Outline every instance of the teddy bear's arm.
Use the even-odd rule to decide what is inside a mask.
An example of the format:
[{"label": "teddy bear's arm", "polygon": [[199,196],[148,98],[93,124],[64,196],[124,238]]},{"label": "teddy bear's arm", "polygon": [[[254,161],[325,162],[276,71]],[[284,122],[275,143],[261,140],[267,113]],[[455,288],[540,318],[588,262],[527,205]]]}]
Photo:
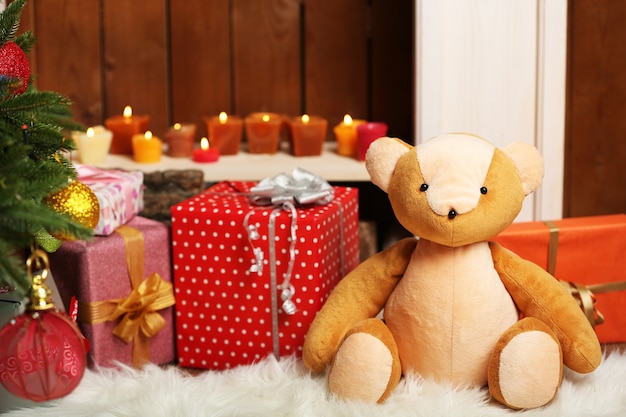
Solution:
[{"label": "teddy bear's arm", "polygon": [[494,242],[489,242],[495,267],[499,274],[503,283],[521,312],[525,315],[537,318],[547,324],[557,336],[563,350],[564,363],[574,371],[582,373],[591,372],[600,364],[602,355],[600,346],[595,332],[575,300],[564,287],[550,274],[534,263],[524,259]]},{"label": "teddy bear's arm", "polygon": [[384,306],[389,295],[405,271],[412,254],[417,244],[417,240],[413,238],[406,238],[364,261],[342,279],[333,290],[324,305],[315,318],[306,336],[302,354],[304,364],[313,371],[318,372],[322,371],[332,358],[345,334],[351,327],[363,319],[375,317]]}]

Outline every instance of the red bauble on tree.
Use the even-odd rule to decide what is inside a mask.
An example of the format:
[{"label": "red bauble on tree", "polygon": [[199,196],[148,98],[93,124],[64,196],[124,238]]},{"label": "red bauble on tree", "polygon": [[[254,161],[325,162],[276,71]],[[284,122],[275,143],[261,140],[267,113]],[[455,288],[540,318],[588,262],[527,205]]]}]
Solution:
[{"label": "red bauble on tree", "polygon": [[30,75],[30,66],[25,52],[14,42],[8,40],[0,49],[0,77],[10,77],[18,80],[8,95],[18,95],[24,92],[28,86]]},{"label": "red bauble on tree", "polygon": [[65,396],[77,386],[81,379],[87,364],[85,340],[75,324],[65,313],[55,309],[52,301],[51,292],[44,282],[50,273],[48,266],[46,253],[37,249],[27,263],[30,274],[35,264],[40,264],[40,268],[36,273],[31,274],[33,282],[30,309],[23,314],[7,323],[0,331],[0,382],[12,395],[34,401],[47,401]]}]

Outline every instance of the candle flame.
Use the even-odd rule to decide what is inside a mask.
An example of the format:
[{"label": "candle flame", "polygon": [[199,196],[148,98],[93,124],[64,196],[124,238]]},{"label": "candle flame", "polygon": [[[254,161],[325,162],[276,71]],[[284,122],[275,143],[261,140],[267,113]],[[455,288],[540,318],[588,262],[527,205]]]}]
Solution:
[{"label": "candle flame", "polygon": [[307,114],[303,114],[301,118],[302,122],[305,124],[309,123],[310,119],[310,116]]},{"label": "candle flame", "polygon": [[203,151],[207,151],[209,148],[209,142],[207,138],[206,137],[202,137],[204,138],[201,138],[201,142],[200,144],[201,148]]},{"label": "candle flame", "polygon": [[221,124],[225,124],[227,122],[228,118],[228,116],[226,112],[220,112],[218,117]]},{"label": "candle flame", "polygon": [[144,135],[145,139],[151,139],[153,136],[152,132],[148,130],[149,131],[146,131]]},{"label": "candle flame", "polygon": [[345,114],[344,117],[343,121],[345,125],[352,125],[353,121],[352,117],[348,114]]},{"label": "candle flame", "polygon": [[173,126],[174,129],[176,130],[180,130],[182,127],[183,126],[179,123],[175,123]]},{"label": "candle flame", "polygon": [[268,114],[264,114],[262,117],[263,122],[268,122],[270,120],[270,116]]},{"label": "candle flame", "polygon": [[93,137],[95,134],[95,132],[93,128],[91,127],[89,127],[86,132],[86,135],[89,137]]},{"label": "candle flame", "polygon": [[123,115],[126,118],[130,118],[132,115],[132,108],[131,106],[127,106],[124,108]]}]

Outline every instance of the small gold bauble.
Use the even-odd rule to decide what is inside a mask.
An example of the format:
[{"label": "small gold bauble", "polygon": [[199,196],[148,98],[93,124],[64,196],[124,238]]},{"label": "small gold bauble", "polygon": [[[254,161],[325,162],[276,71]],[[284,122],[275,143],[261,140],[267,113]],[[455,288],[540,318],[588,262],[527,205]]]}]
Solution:
[{"label": "small gold bauble", "polygon": [[[68,186],[51,195],[46,198],[45,202],[58,213],[63,213],[68,215],[77,223],[87,228],[94,229],[99,221],[100,211],[99,203],[97,198],[93,191],[86,185],[78,181],[71,181]],[[53,234],[53,236],[63,240],[72,240],[73,237],[64,235]]]}]

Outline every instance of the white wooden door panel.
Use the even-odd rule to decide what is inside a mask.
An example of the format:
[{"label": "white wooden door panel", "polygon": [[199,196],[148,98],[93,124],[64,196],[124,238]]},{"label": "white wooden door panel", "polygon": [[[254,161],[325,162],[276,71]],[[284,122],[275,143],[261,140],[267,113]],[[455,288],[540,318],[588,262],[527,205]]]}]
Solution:
[{"label": "white wooden door panel", "polygon": [[453,131],[465,131],[480,135],[499,146],[505,146],[512,141],[522,141],[536,145],[546,160],[546,174],[543,187],[527,199],[518,220],[547,219],[561,218],[562,208],[563,135],[565,94],[566,0],[482,0],[478,1],[458,0],[418,0],[416,6],[416,117],[415,136],[418,143],[438,134]]}]

